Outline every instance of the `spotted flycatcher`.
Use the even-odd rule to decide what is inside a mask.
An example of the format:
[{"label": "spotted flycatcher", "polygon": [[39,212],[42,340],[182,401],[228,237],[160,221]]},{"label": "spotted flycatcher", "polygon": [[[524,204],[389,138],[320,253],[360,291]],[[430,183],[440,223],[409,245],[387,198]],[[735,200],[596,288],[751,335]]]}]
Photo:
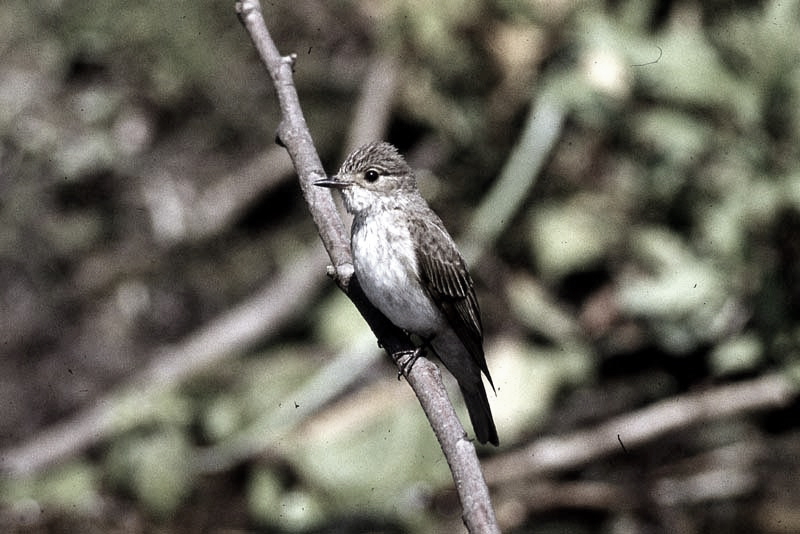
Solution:
[{"label": "spotted flycatcher", "polygon": [[370,302],[397,326],[421,338],[424,346],[431,348],[458,381],[478,441],[498,445],[499,441],[481,375],[481,371],[493,386],[483,350],[483,335],[479,308],[472,281],[463,258],[441,220],[430,208],[418,191],[414,173],[393,145],[383,142],[368,144],[357,149],[346,158],[337,175],[314,183],[319,186],[338,189],[342,195],[345,207],[353,216],[351,244],[356,276]]}]

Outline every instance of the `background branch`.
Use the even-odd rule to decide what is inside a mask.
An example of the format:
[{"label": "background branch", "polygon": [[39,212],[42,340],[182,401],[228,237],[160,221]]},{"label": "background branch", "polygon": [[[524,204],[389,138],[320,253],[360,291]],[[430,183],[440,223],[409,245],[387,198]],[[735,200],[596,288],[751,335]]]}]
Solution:
[{"label": "background branch", "polygon": [[180,343],[158,348],[150,364],[125,384],[96,399],[92,406],[82,410],[74,416],[45,429],[23,444],[0,451],[0,473],[15,476],[31,475],[57,462],[71,457],[102,440],[152,419],[161,404],[152,400],[175,387],[190,376],[235,354],[239,354],[271,332],[275,332],[278,328],[312,301],[321,285],[313,267],[324,257],[316,251],[308,251],[290,264],[268,285],[255,292],[252,297],[199,329]]},{"label": "background branch", "polygon": [[397,84],[398,70],[397,60],[394,56],[384,53],[379,53],[372,58],[363,81],[359,99],[356,104],[354,116],[345,147],[345,153],[349,153],[360,146],[368,142],[382,139],[390,121]]},{"label": "background branch", "polygon": [[740,383],[721,386],[701,392],[687,394],[663,400],[645,408],[613,418],[593,428],[561,436],[551,436],[537,440],[524,448],[486,462],[486,476],[491,484],[506,484],[515,480],[576,468],[615,452],[629,451],[665,435],[695,425],[752,411],[784,407],[797,397],[797,385],[781,374],[771,374]]}]

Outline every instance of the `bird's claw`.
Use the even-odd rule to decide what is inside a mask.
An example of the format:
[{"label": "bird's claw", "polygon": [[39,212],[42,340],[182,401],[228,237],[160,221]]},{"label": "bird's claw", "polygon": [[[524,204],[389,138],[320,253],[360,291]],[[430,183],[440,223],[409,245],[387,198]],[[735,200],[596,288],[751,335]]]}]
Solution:
[{"label": "bird's claw", "polygon": [[398,376],[398,381],[403,377],[407,378],[414,364],[420,356],[424,355],[425,350],[422,346],[415,349],[399,351],[393,354],[393,358],[399,367]]}]

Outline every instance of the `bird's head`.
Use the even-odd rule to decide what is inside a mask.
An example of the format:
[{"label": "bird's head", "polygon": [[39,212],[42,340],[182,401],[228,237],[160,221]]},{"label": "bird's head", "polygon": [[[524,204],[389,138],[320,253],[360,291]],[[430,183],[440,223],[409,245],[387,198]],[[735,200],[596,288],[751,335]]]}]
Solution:
[{"label": "bird's head", "polygon": [[365,212],[371,209],[399,207],[406,196],[417,194],[416,180],[411,169],[393,145],[385,142],[378,142],[364,145],[349,154],[343,163],[337,174],[327,179],[317,181],[313,184],[318,186],[339,189],[342,195],[346,209],[353,214]]}]

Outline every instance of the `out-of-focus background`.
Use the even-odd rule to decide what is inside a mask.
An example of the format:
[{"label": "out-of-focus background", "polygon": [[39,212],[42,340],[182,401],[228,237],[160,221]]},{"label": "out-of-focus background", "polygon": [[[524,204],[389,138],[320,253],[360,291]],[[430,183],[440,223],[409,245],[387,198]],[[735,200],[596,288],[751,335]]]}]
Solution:
[{"label": "out-of-focus background", "polygon": [[[800,331],[800,8],[797,1],[381,1],[264,2],[265,19],[282,53],[296,52],[295,77],[304,112],[326,169],[333,173],[349,149],[367,139],[395,142],[417,170],[423,192],[468,256],[483,311],[488,361],[498,390],[492,401],[502,447],[479,447],[501,525],[507,533],[787,533],[800,531],[800,421],[797,398]],[[286,153],[272,141],[280,118],[271,84],[229,2],[4,1],[0,9],[0,530],[7,532],[191,532],[410,533],[463,531],[450,475],[420,408],[352,307],[325,276],[326,260]]]}]

